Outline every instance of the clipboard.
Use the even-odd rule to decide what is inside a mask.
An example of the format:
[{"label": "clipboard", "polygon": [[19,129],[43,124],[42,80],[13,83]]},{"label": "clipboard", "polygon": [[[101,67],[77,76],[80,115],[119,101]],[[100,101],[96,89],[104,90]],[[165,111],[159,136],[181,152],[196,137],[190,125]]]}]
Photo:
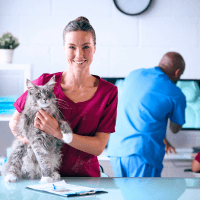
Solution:
[{"label": "clipboard", "polygon": [[35,190],[45,192],[62,196],[68,197],[79,196],[92,195],[100,193],[108,193],[108,192],[101,188],[93,188],[82,186],[75,185],[69,184],[67,184],[64,180],[62,181],[52,183],[42,184],[32,185],[28,185],[26,188]]}]

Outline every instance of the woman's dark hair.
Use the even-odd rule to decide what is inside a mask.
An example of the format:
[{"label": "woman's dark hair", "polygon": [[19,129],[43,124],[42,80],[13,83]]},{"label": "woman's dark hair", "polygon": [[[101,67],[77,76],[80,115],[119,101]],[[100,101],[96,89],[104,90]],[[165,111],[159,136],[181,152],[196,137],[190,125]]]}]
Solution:
[{"label": "woman's dark hair", "polygon": [[95,45],[96,43],[96,37],[95,32],[93,28],[90,24],[88,19],[85,17],[81,16],[79,17],[74,20],[69,22],[66,26],[63,31],[63,45],[65,45],[65,37],[66,33],[76,31],[80,31],[91,32],[92,34],[93,40]]}]

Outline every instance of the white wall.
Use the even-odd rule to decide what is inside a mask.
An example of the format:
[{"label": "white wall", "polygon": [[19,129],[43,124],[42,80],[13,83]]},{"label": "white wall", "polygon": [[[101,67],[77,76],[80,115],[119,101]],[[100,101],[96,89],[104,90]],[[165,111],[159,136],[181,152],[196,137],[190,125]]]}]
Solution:
[{"label": "white wall", "polygon": [[[140,16],[128,16],[121,13],[117,10],[112,0],[16,0],[0,0],[0,34],[6,31],[9,31],[19,38],[20,46],[15,50],[14,55],[13,63],[22,64],[24,63],[32,65],[32,79],[36,78],[43,73],[49,73],[66,70],[67,64],[63,50],[62,41],[62,32],[67,23],[79,16],[86,16],[96,31],[97,43],[97,48],[91,68],[91,73],[104,77],[125,77],[131,70],[144,67],[147,68],[156,66],[163,55],[168,51],[176,51],[183,55],[186,62],[186,70],[181,78],[193,78],[200,79],[200,69],[199,65],[200,49],[200,0],[154,0],[148,10]],[[179,146],[180,140],[183,136],[179,136],[179,140],[174,139],[171,141],[175,146]],[[191,139],[194,135],[190,136],[188,132],[186,136],[187,141]],[[186,146],[197,143],[187,142]]]},{"label": "white wall", "polygon": [[140,16],[128,16],[121,13],[117,10],[112,0],[20,0],[0,0],[0,34],[8,30],[18,37],[21,43],[14,53],[14,63],[28,63],[32,64],[32,79],[36,78],[44,72],[55,72],[65,70],[67,65],[62,46],[62,31],[67,23],[79,16],[86,16],[90,21],[96,32],[97,40],[97,50],[95,54],[93,63],[91,66],[91,73],[103,76],[125,76],[134,69],[145,67],[152,67],[157,65],[163,54],[169,51],[177,51],[182,54],[186,62],[186,70],[182,78],[200,78],[199,60],[200,50],[200,37],[199,33],[200,27],[200,0],[154,0],[148,10]]}]

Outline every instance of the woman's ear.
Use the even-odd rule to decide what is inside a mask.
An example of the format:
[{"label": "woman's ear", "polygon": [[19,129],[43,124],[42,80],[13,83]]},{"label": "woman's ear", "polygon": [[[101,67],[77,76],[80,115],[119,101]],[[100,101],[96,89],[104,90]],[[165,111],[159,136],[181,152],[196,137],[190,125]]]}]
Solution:
[{"label": "woman's ear", "polygon": [[96,51],[96,42],[94,45],[94,52],[93,55]]}]

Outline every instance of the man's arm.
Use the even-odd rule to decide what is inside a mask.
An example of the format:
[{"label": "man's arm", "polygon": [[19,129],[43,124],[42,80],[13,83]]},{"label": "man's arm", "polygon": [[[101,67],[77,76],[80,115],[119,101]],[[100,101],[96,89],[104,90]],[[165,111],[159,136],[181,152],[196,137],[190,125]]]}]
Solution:
[{"label": "man's arm", "polygon": [[177,133],[182,129],[182,125],[179,125],[175,123],[170,120],[170,127],[169,125],[171,132],[172,130],[172,133],[176,134]]}]

